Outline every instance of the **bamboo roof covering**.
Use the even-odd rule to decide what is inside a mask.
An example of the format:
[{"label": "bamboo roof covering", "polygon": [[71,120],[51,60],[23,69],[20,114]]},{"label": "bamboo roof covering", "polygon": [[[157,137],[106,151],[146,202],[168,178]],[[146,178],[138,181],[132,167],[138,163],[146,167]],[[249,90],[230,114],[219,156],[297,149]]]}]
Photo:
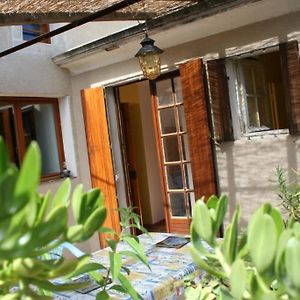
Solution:
[{"label": "bamboo roof covering", "polygon": [[[120,0],[0,0],[0,25],[9,25],[29,23],[49,23],[70,22],[74,20],[113,5],[114,4],[120,2]],[[171,12],[177,11],[200,2],[209,2],[212,0],[142,0],[139,2],[129,6],[124,9],[115,12],[100,19],[103,20],[113,20],[150,19],[162,16]]]}]

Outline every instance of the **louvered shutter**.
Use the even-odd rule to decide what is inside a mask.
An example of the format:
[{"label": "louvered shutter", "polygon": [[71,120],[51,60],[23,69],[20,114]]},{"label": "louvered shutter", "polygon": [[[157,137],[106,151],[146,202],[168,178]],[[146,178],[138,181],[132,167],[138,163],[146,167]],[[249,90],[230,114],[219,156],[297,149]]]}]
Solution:
[{"label": "louvered shutter", "polygon": [[280,52],[282,72],[285,95],[289,124],[290,134],[300,134],[300,65],[299,60],[298,41],[293,41],[289,42],[280,44]]},{"label": "louvered shutter", "polygon": [[[93,188],[100,188],[104,195],[107,212],[107,217],[104,226],[113,229],[117,232],[120,232],[120,222],[118,213],[116,210],[118,206],[114,176],[109,134],[105,103],[104,90],[101,88],[90,88],[81,91],[83,111],[87,143],[91,180]],[[102,247],[106,246],[104,237],[100,234],[100,242]]]},{"label": "louvered shutter", "polygon": [[184,102],[184,107],[188,137],[193,180],[196,199],[199,199],[203,194],[206,198],[217,193],[213,151],[211,142],[207,98],[207,90],[205,84],[205,74],[202,60],[196,59],[180,65],[180,71],[182,86],[182,91]]},{"label": "louvered shutter", "polygon": [[231,112],[226,70],[225,63],[225,59],[219,59],[215,60],[207,61],[208,81],[210,90],[212,110],[213,114],[214,133],[214,137],[217,142],[232,141],[233,139],[233,133]]}]

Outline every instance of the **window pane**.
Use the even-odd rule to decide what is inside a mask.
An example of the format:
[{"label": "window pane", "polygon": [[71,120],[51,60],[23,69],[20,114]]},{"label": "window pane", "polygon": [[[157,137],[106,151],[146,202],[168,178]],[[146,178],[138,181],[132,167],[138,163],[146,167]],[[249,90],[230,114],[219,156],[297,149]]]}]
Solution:
[{"label": "window pane", "polygon": [[189,163],[187,164],[185,164],[185,168],[186,184],[186,188],[191,189],[195,188],[194,187],[193,185],[192,174],[191,164]]},{"label": "window pane", "polygon": [[181,137],[182,146],[183,152],[183,160],[185,160],[189,161],[190,159],[189,149],[188,138],[187,134],[183,134]]},{"label": "window pane", "polygon": [[253,127],[255,128],[260,126],[259,115],[257,101],[255,97],[248,97],[247,100],[248,108],[249,126],[249,127]]},{"label": "window pane", "polygon": [[177,136],[171,136],[167,137],[164,137],[163,140],[163,148],[164,152],[165,162],[170,162],[179,161],[180,159]]},{"label": "window pane", "polygon": [[172,83],[170,79],[168,79],[166,80],[158,81],[156,84],[157,89],[158,105],[160,106],[173,104],[173,100],[172,95],[173,95],[172,90]]},{"label": "window pane", "polygon": [[171,215],[175,217],[182,217],[186,216],[186,211],[184,197],[184,193],[170,193],[169,196],[170,205],[171,209]]},{"label": "window pane", "polygon": [[185,116],[184,109],[183,105],[182,105],[178,106],[179,121],[180,123],[180,129],[181,133],[182,131],[186,132],[187,130],[186,125],[186,121]]},{"label": "window pane", "polygon": [[263,73],[263,69],[257,68],[256,69],[255,76],[255,80],[256,94],[263,95],[265,94],[265,86]]},{"label": "window pane", "polygon": [[160,118],[160,122],[162,134],[173,133],[177,132],[176,131],[176,125],[174,112],[174,108],[168,108],[164,109],[161,109],[159,112]]},{"label": "window pane", "polygon": [[15,124],[13,105],[0,105],[0,134],[3,138],[6,144],[9,154],[10,160],[16,164],[17,166],[21,165],[19,163],[18,148],[16,135]]},{"label": "window pane", "polygon": [[180,77],[175,77],[177,78],[174,78],[175,91],[176,97],[176,103],[183,103],[182,88],[181,84]]},{"label": "window pane", "polygon": [[168,189],[183,189],[183,179],[180,165],[168,165],[170,166],[166,166],[166,170],[168,185]]},{"label": "window pane", "polygon": [[252,68],[250,64],[244,63],[243,66],[243,72],[245,85],[246,93],[249,94],[253,94],[254,92],[254,88],[252,75]]},{"label": "window pane", "polygon": [[258,97],[258,107],[259,111],[260,125],[261,127],[265,127],[267,129],[272,128],[271,113],[270,105],[269,101],[267,97]]},{"label": "window pane", "polygon": [[57,138],[56,134],[55,123],[53,108],[52,104],[36,104],[34,105],[27,105],[22,107],[22,114],[24,134],[26,146],[28,146],[32,140],[36,140],[38,143],[41,150],[42,162],[42,175],[60,172],[60,164],[58,152]]}]

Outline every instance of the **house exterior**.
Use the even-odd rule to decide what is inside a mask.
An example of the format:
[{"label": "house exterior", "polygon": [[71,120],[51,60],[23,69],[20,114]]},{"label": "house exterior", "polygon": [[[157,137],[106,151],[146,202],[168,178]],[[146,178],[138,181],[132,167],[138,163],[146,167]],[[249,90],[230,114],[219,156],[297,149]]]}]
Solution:
[{"label": "house exterior", "polygon": [[[72,183],[83,182],[86,188],[100,187],[104,193],[109,213],[107,225],[119,230],[119,217],[115,208],[135,205],[145,224],[150,225],[166,220],[166,230],[173,232],[188,232],[193,203],[202,196],[208,197],[212,194],[228,193],[230,199],[229,210],[232,215],[237,203],[241,203],[243,222],[247,222],[252,212],[264,201],[270,201],[277,205],[275,167],[280,166],[287,170],[289,180],[295,178],[294,170],[299,170],[300,94],[300,73],[298,44],[300,36],[300,2],[295,0],[262,0],[201,13],[192,12],[165,16],[161,26],[149,21],[149,34],[164,51],[162,58],[162,76],[151,82],[143,78],[137,61],[134,57],[143,35],[138,24],[131,23],[101,37],[90,36],[81,41],[82,31],[76,37],[57,37],[57,46],[44,51],[48,45],[38,45],[7,57],[1,63],[2,80],[0,87],[2,105],[16,112],[28,107],[28,100],[18,98],[34,97],[37,104],[59,105],[59,123],[61,127],[61,143],[57,137],[58,129],[52,129],[60,146],[56,159],[61,164],[63,159],[74,177]],[[41,183],[41,190],[55,189],[58,181]],[[91,241],[89,246],[92,250],[98,247],[96,238]],[[48,145],[45,151],[45,156],[53,154]],[[48,117],[50,109],[46,108],[42,119]],[[59,99],[57,103],[52,98]]]}]

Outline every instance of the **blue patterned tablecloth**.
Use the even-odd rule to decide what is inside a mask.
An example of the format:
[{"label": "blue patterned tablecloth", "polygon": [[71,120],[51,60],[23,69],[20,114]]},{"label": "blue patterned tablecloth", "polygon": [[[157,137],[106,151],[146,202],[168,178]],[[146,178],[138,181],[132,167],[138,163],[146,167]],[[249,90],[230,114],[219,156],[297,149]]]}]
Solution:
[{"label": "blue patterned tablecloth", "polygon": [[[130,269],[129,279],[136,291],[146,300],[173,300],[183,295],[184,289],[182,280],[185,276],[194,273],[196,282],[202,276],[200,271],[193,262],[189,250],[190,243],[178,249],[170,248],[156,247],[155,244],[174,234],[162,233],[151,233],[151,237],[144,235],[139,235],[140,243],[143,245],[149,261],[151,272],[143,263],[128,259],[124,261],[124,266]],[[95,298],[99,290],[94,290],[86,294],[81,294],[77,292],[64,292],[56,295],[54,299],[78,299],[87,300]],[[108,249],[103,249],[93,254],[92,260],[108,266]],[[126,300],[132,299],[128,296],[117,292],[111,292],[110,294],[113,299],[119,299]],[[128,246],[120,243],[117,250],[128,250]]]}]

